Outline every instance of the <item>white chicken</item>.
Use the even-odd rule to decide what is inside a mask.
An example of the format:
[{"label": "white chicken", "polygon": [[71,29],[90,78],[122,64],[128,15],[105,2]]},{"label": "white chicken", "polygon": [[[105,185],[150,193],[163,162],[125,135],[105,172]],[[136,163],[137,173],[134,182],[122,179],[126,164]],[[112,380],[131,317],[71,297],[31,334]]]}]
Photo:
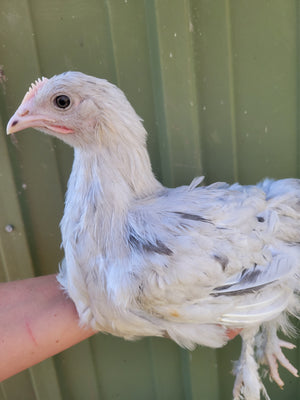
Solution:
[{"label": "white chicken", "polygon": [[234,369],[236,377],[233,393],[234,399],[259,400],[261,395],[269,398],[259,376],[258,363],[269,365],[271,377],[282,387],[283,383],[278,372],[278,362],[296,376],[297,372],[284,355],[281,348],[294,348],[292,344],[277,338],[277,329],[289,334],[293,331],[287,315],[299,317],[300,237],[300,181],[295,179],[273,181],[268,179],[255,186],[243,186],[218,183],[205,187],[200,185],[202,178],[196,178],[190,185],[171,189],[162,186],[153,175],[146,147],[146,132],[139,118],[120,89],[106,81],[77,72],[68,72],[48,79],[42,78],[33,83],[19,107],[8,123],[7,132],[12,133],[31,127],[59,138],[74,147],[75,157],[66,197],[65,211],[61,224],[65,257],[57,279],[76,305],[81,324],[128,339],[146,336],[166,336],[188,349],[201,345],[217,348],[225,345],[230,338],[239,332],[243,340],[241,356]]}]

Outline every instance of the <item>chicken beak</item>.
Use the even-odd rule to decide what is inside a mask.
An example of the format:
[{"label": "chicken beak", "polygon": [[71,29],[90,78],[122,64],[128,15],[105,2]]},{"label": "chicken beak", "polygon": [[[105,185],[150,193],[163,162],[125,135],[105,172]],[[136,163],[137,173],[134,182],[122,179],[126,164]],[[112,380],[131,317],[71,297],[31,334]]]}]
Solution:
[{"label": "chicken beak", "polygon": [[21,104],[21,105],[10,119],[7,125],[7,134],[12,134],[27,128],[31,128],[42,127],[43,125],[43,117],[34,115],[30,115],[30,113],[29,109],[25,107]]},{"label": "chicken beak", "polygon": [[20,107],[19,107],[15,113],[10,119],[7,125],[6,131],[7,135],[12,134],[18,132],[27,128],[35,128],[41,130],[42,128],[46,128],[53,132],[58,133],[65,134],[74,132],[74,130],[62,125],[58,125],[55,120],[47,118],[42,115],[35,115],[30,113],[28,105],[21,103]]}]

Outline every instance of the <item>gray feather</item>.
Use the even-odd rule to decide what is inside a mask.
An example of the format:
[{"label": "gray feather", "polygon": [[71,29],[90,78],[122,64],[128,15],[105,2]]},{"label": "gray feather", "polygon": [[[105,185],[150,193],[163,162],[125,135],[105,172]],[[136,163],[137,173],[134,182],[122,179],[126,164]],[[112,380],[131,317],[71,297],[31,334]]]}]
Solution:
[{"label": "gray feather", "polygon": [[271,264],[263,266],[255,265],[251,268],[242,270],[239,274],[230,278],[224,285],[214,288],[212,295],[216,296],[225,295],[241,295],[259,290],[265,286],[273,283],[288,276],[293,270],[294,266],[289,260],[289,258],[283,255],[278,255],[273,257]]}]

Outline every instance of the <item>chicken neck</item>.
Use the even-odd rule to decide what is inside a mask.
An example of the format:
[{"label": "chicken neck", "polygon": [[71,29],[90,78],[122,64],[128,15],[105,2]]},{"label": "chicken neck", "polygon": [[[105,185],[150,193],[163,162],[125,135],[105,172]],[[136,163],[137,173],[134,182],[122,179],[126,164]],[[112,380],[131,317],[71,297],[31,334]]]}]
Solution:
[{"label": "chicken neck", "polygon": [[146,148],[141,146],[135,149],[126,147],[122,148],[122,144],[118,144],[116,148],[104,146],[92,151],[75,148],[73,168],[70,176],[66,198],[65,214],[61,226],[64,239],[74,235],[74,230],[78,230],[80,233],[89,231],[89,235],[95,239],[102,248],[103,253],[116,250],[115,242],[122,243],[124,239],[129,210],[137,200],[153,194],[161,190],[162,186],[154,177]]}]

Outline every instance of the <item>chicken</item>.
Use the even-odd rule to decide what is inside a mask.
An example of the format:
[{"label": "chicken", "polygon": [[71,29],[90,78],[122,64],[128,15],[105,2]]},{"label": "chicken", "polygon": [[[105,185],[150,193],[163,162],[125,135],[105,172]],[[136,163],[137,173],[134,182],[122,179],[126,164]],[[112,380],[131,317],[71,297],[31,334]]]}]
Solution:
[{"label": "chicken", "polygon": [[300,180],[292,179],[275,181],[267,179],[255,186],[229,185],[223,182],[201,187],[202,178],[195,178],[190,185],[170,189],[163,186],[154,177],[146,147],[146,132],[139,118],[120,89],[106,81],[77,72],[67,72],[49,79],[43,78],[32,84],[19,107],[8,123],[7,133],[12,133],[31,127],[59,138],[74,148],[74,162],[69,181],[61,228],[65,255],[57,280],[75,303],[80,319],[80,323],[130,340],[146,336],[161,336],[170,338],[185,348],[193,349],[197,344],[217,348],[223,346],[238,333],[242,336],[242,353],[234,369],[236,377],[233,393],[234,399],[258,400],[261,395],[268,396],[258,373],[259,364],[268,364],[271,378],[280,386],[284,386],[278,372],[278,362],[297,377],[297,371],[282,352],[282,348],[293,349],[293,344],[278,339],[277,330],[292,334],[293,328],[287,316],[299,317],[300,237]]}]

